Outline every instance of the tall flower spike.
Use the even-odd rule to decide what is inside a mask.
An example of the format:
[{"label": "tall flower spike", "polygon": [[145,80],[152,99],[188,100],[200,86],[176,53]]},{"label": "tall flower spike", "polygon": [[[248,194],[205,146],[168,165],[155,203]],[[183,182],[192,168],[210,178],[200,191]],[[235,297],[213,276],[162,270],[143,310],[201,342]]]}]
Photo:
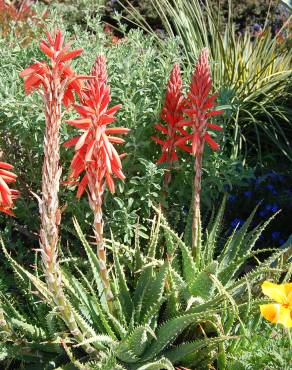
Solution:
[{"label": "tall flower spike", "polygon": [[[64,45],[64,39],[60,30],[56,30],[53,36],[47,32],[47,40],[42,40],[39,47],[50,60],[50,63],[44,62],[37,62],[20,73],[20,76],[24,78],[25,93],[29,94],[37,88],[43,98],[45,107],[45,117],[46,123],[44,143],[44,159],[42,173],[42,198],[39,202],[41,219],[40,240],[43,266],[49,290],[52,292],[55,302],[59,309],[61,315],[71,332],[79,341],[83,341],[84,338],[77,325],[73,312],[68,304],[61,285],[62,278],[58,262],[58,250],[60,215],[58,195],[61,172],[61,168],[59,164],[60,156],[60,140],[59,136],[62,114],[62,102],[66,107],[74,101],[73,91],[80,95],[82,86],[80,79],[70,66],[69,61],[73,58],[81,53],[82,49],[69,51],[69,44]],[[94,349],[89,345],[86,345],[86,351],[90,352]]]},{"label": "tall flower spike", "polygon": [[73,92],[75,92],[80,96],[81,94],[82,84],[80,80],[83,76],[77,76],[74,71],[67,62],[82,53],[83,49],[81,48],[69,51],[71,45],[67,44],[64,45],[64,39],[60,30],[56,30],[53,38],[49,32],[46,33],[48,40],[42,40],[40,44],[40,48],[43,52],[50,60],[50,65],[46,62],[37,62],[24,70],[20,73],[20,77],[23,77],[25,81],[24,85],[26,94],[30,94],[35,89],[42,87],[47,100],[50,98],[50,94],[52,90],[58,88],[58,97],[63,103],[67,107],[75,101]]},{"label": "tall flower spike", "polygon": [[[169,170],[171,169],[173,162],[178,160],[176,146],[187,151],[191,152],[191,148],[185,144],[178,141],[187,133],[179,124],[183,119],[183,115],[184,99],[182,93],[182,82],[179,64],[175,64],[170,75],[167,87],[165,102],[162,109],[161,118],[167,125],[157,124],[156,123],[155,128],[162,133],[166,135],[166,137],[164,141],[155,136],[151,137],[154,141],[162,146],[162,153],[157,163],[167,163],[169,166]],[[171,180],[171,172],[166,172],[164,180],[165,185],[168,185]]]},{"label": "tall flower spike", "polygon": [[5,162],[0,162],[0,211],[12,216],[14,216],[14,214],[11,209],[12,209],[14,205],[14,201],[18,198],[19,194],[20,193],[16,190],[12,189],[11,190],[7,184],[16,182],[17,177],[14,173],[9,170],[13,170],[13,166]]},{"label": "tall flower spike", "polygon": [[75,137],[64,144],[66,147],[75,146],[75,154],[71,163],[71,169],[70,180],[78,180],[79,176],[83,176],[78,186],[77,197],[80,198],[87,187],[90,206],[94,215],[94,230],[97,246],[97,250],[100,266],[100,272],[109,306],[113,297],[110,287],[106,263],[106,256],[103,238],[103,228],[102,199],[106,184],[112,193],[116,192],[113,179],[113,175],[123,180],[125,177],[122,171],[121,157],[125,154],[119,155],[112,143],[122,144],[125,140],[112,135],[128,133],[129,129],[121,127],[114,127],[110,128],[107,126],[116,120],[115,113],[121,108],[121,104],[108,108],[110,101],[110,88],[107,83],[106,61],[104,56],[98,56],[92,71],[94,78],[87,83],[83,98],[82,105],[75,104],[76,111],[80,114],[79,118],[67,121],[68,124],[73,126],[82,130],[82,135]]},{"label": "tall flower spike", "polygon": [[210,68],[208,62],[208,51],[205,47],[201,52],[200,56],[195,68],[190,87],[185,104],[184,112],[186,119],[177,124],[181,127],[190,127],[190,133],[185,130],[184,137],[175,142],[176,145],[184,145],[190,141],[192,145],[192,153],[195,157],[195,171],[194,186],[193,209],[193,216],[192,239],[193,252],[196,256],[198,264],[200,252],[196,250],[199,244],[200,212],[201,175],[202,171],[202,160],[205,142],[206,141],[213,150],[218,150],[219,146],[212,138],[208,132],[208,128],[218,131],[222,129],[220,126],[208,122],[209,118],[223,113],[223,110],[219,110],[213,109],[218,94],[210,95],[212,84],[210,73]]}]

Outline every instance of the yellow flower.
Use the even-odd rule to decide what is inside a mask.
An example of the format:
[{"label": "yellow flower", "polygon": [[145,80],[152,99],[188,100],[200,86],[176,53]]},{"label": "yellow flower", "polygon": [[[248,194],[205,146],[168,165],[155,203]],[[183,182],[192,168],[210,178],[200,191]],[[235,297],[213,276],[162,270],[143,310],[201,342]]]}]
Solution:
[{"label": "yellow flower", "polygon": [[275,284],[266,280],[262,285],[262,290],[265,295],[277,302],[277,303],[268,304],[260,305],[260,311],[264,318],[271,322],[276,324],[281,323],[284,327],[288,328],[292,327],[292,283],[279,284]]}]

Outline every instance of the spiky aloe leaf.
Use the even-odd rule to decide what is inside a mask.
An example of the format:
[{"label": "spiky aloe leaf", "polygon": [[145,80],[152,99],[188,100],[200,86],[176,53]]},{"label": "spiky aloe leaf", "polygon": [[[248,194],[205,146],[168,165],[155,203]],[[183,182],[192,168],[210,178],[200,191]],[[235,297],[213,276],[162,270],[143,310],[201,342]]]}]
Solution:
[{"label": "spiky aloe leaf", "polygon": [[141,314],[141,322],[146,324],[151,317],[150,314],[153,315],[153,313],[158,311],[162,302],[165,285],[166,278],[168,271],[169,267],[168,262],[165,262],[160,268],[155,278],[152,278],[149,283],[146,293],[143,300]]},{"label": "spiky aloe leaf", "polygon": [[237,256],[241,248],[242,243],[253,219],[256,212],[258,208],[258,206],[257,205],[241,228],[236,231],[237,232],[233,234],[233,237],[229,243],[226,243],[225,247],[224,247],[222,252],[218,258],[220,265],[226,266],[234,260]]},{"label": "spiky aloe leaf", "polygon": [[219,272],[218,276],[223,285],[227,285],[230,279],[232,279],[238,272],[246,260],[251,257],[250,252],[253,248],[256,242],[260,236],[272,220],[276,217],[277,213],[276,213],[265,222],[262,226],[258,226],[253,230],[245,235],[242,240],[240,246],[237,250],[237,254],[234,258],[233,261],[229,261],[228,265],[226,265],[224,259],[219,267]]},{"label": "spiky aloe leaf", "polygon": [[19,360],[23,363],[28,363],[32,366],[29,368],[33,368],[34,365],[37,364],[41,367],[38,368],[45,368],[46,364],[48,364],[51,359],[52,361],[52,354],[33,349],[28,346],[24,343],[19,344],[15,343],[11,344],[7,343],[0,343],[0,361],[9,360]]},{"label": "spiky aloe leaf", "polygon": [[136,369],[138,370],[175,370],[173,366],[169,360],[165,358],[160,358],[162,359],[146,364],[141,366]]},{"label": "spiky aloe leaf", "polygon": [[166,244],[167,255],[170,257],[173,256],[176,250],[178,245],[173,238],[169,232],[164,228],[163,229],[163,233],[165,238]]},{"label": "spiky aloe leaf", "polygon": [[16,274],[20,276],[22,279],[26,279],[31,282],[43,297],[47,303],[54,306],[52,297],[52,293],[48,290],[47,286],[38,278],[26,270],[15,261],[9,254],[6,248],[5,247],[2,239],[0,239],[0,240],[4,254],[11,264],[12,267]]},{"label": "spiky aloe leaf", "polygon": [[127,322],[129,322],[130,321],[133,314],[133,304],[131,296],[127,284],[126,277],[120,263],[119,256],[116,249],[115,243],[112,236],[113,253],[114,261],[114,268],[117,279],[118,295],[119,301],[120,301],[123,312],[123,316],[125,317]]},{"label": "spiky aloe leaf", "polygon": [[149,259],[151,259],[155,258],[157,245],[158,243],[160,227],[161,227],[161,220],[162,214],[161,209],[155,208],[155,209],[157,213],[157,220],[156,222],[156,217],[153,218],[153,222],[152,226],[151,233],[149,241],[148,250],[148,255]]},{"label": "spiky aloe leaf", "polygon": [[140,318],[141,314],[142,306],[146,292],[151,280],[152,276],[153,267],[151,266],[146,266],[142,271],[138,280],[137,285],[134,292],[133,299],[135,310],[134,319],[135,317],[135,322],[140,323]]},{"label": "spiky aloe leaf", "polygon": [[110,322],[113,327],[120,337],[122,338],[126,337],[128,332],[126,327],[113,315],[109,313],[107,315]]},{"label": "spiky aloe leaf", "polygon": [[213,261],[202,271],[200,272],[190,284],[189,287],[190,291],[193,296],[200,297],[205,300],[209,299],[214,289],[214,283],[212,279],[210,278],[210,274],[212,274],[217,275],[218,267],[218,263],[217,261]]},{"label": "spiky aloe leaf", "polygon": [[32,325],[26,322],[24,322],[14,318],[7,318],[7,321],[15,332],[19,332],[27,338],[31,340],[41,341],[46,339],[46,335],[45,331],[41,328],[35,325]]},{"label": "spiky aloe leaf", "polygon": [[170,237],[172,237],[174,241],[176,241],[180,249],[181,249],[183,266],[183,274],[186,281],[188,283],[193,280],[194,277],[197,273],[197,268],[190,250],[180,237],[171,229],[164,218],[162,216],[162,228],[168,233]]},{"label": "spiky aloe leaf", "polygon": [[263,277],[271,274],[275,275],[278,273],[282,274],[286,272],[286,268],[275,268],[271,266],[279,259],[282,259],[284,255],[292,253],[292,247],[290,243],[292,242],[292,237],[285,243],[285,246],[286,247],[275,253],[270,257],[264,261],[259,263],[259,264],[255,269],[248,273],[247,273],[242,277],[236,281],[233,281],[228,288],[228,291],[233,295],[240,291],[240,290],[246,286],[247,279],[250,284],[257,282],[261,278],[265,278]]},{"label": "spiky aloe leaf", "polygon": [[180,294],[181,286],[184,290],[185,288],[184,284],[181,285],[181,281],[180,280],[177,284],[177,280],[174,275],[174,269],[173,269],[170,264],[169,269],[169,273],[167,278],[166,289],[166,294],[168,297],[166,303],[166,305],[163,316],[166,317],[173,317],[177,315],[178,315],[180,309],[181,299]]},{"label": "spiky aloe leaf", "polygon": [[143,265],[142,250],[141,252],[140,244],[139,227],[139,223],[138,221],[136,226],[135,233],[135,240],[134,259],[134,270],[135,272],[141,269]]},{"label": "spiky aloe leaf", "polygon": [[209,352],[219,344],[227,340],[238,338],[239,337],[224,336],[220,336],[222,337],[198,339],[196,341],[184,343],[173,348],[169,350],[165,351],[164,355],[174,364],[178,364],[184,359],[186,355],[200,351],[200,353],[203,351]]},{"label": "spiky aloe leaf", "polygon": [[164,323],[157,329],[156,334],[157,339],[153,341],[149,348],[148,348],[143,356],[143,360],[150,360],[156,356],[163,351],[165,347],[169,346],[189,325],[194,325],[207,320],[212,320],[215,316],[207,312],[202,313],[195,313],[182,315],[174,318]]},{"label": "spiky aloe leaf", "polygon": [[74,346],[74,347],[78,347],[82,346],[86,344],[95,343],[99,343],[101,348],[105,348],[105,346],[111,347],[112,346],[118,343],[111,337],[107,335],[100,334],[93,337],[87,339],[82,342],[75,345]]},{"label": "spiky aloe leaf", "polygon": [[114,352],[119,359],[125,362],[134,363],[138,362],[140,357],[144,351],[149,341],[149,335],[155,338],[155,334],[149,326],[140,326],[135,328],[131,334],[117,345],[114,349]]},{"label": "spiky aloe leaf", "polygon": [[1,305],[0,305],[3,309],[5,313],[8,317],[14,317],[19,320],[25,321],[25,317],[19,312],[18,307],[16,309],[15,304],[16,303],[12,301],[10,297],[7,297],[0,292],[0,301]]},{"label": "spiky aloe leaf", "polygon": [[107,310],[108,310],[108,308],[107,304],[103,290],[103,287],[101,279],[99,273],[99,263],[98,259],[96,255],[92,250],[84,235],[76,218],[74,216],[73,221],[73,223],[78,236],[84,248],[91,266],[91,270],[101,298],[101,303],[103,308]]},{"label": "spiky aloe leaf", "polygon": [[[71,293],[71,297],[74,298],[74,304],[72,299],[70,303],[74,305],[75,310],[79,311],[82,305],[86,305],[91,321],[97,326],[100,331],[108,333],[114,340],[116,337],[106,317],[106,313],[103,311],[98,299],[86,291],[81,284],[71,273],[62,268],[63,281],[65,286],[67,290]],[[97,333],[93,332],[90,334],[93,336]]]},{"label": "spiky aloe leaf", "polygon": [[219,233],[224,213],[226,202],[226,195],[225,195],[222,201],[220,208],[208,234],[206,242],[204,248],[204,261],[206,265],[211,263],[214,258],[214,255],[216,247],[217,237]]}]

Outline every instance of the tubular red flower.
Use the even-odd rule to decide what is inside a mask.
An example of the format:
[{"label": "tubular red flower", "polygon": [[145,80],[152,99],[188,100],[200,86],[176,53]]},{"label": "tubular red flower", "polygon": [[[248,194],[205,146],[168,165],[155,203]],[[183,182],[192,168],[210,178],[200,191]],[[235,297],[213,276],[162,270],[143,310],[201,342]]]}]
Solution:
[{"label": "tubular red flower", "polygon": [[110,108],[107,106],[110,102],[110,89],[107,83],[106,61],[104,56],[98,56],[92,71],[92,75],[96,78],[90,80],[86,85],[83,94],[82,105],[75,104],[74,106],[80,117],[76,119],[67,121],[68,124],[83,130],[83,134],[77,138],[74,138],[63,144],[68,147],[75,145],[75,154],[71,163],[71,173],[70,178],[77,179],[82,172],[86,173],[87,182],[85,187],[84,182],[80,181],[77,196],[81,197],[87,185],[91,193],[93,189],[89,187],[91,183],[95,183],[101,193],[105,182],[111,192],[115,193],[115,188],[112,176],[114,175],[120,179],[124,179],[120,157],[113,145],[113,143],[121,144],[125,141],[112,135],[117,134],[123,134],[129,132],[129,129],[121,127],[114,127],[108,128],[108,125],[116,120],[115,114],[121,107],[121,105],[117,105]]},{"label": "tubular red flower", "polygon": [[121,144],[124,140],[111,135],[127,133],[129,130],[122,127],[108,128],[109,124],[115,121],[115,113],[121,108],[121,104],[108,108],[110,101],[110,88],[107,83],[106,61],[104,56],[98,56],[92,71],[94,78],[88,81],[85,87],[81,105],[74,104],[75,109],[81,115],[77,119],[68,121],[67,123],[78,128],[82,128],[82,135],[72,139],[65,143],[66,147],[75,145],[75,154],[71,163],[71,170],[70,179],[78,179],[82,174],[83,176],[78,186],[77,197],[80,198],[87,187],[88,191],[89,203],[94,216],[94,231],[96,240],[97,252],[100,268],[100,274],[104,289],[107,302],[110,309],[113,296],[110,285],[108,272],[106,264],[106,253],[103,236],[103,224],[102,202],[103,194],[106,184],[112,193],[116,192],[113,177],[114,176],[123,180],[125,177],[122,171],[121,157],[125,154],[119,155],[114,147],[113,143]]},{"label": "tubular red flower", "polygon": [[167,125],[160,124],[156,124],[155,128],[163,134],[166,135],[166,139],[162,140],[154,135],[150,138],[162,146],[162,154],[156,163],[167,163],[171,166],[173,161],[178,159],[176,149],[178,145],[177,142],[180,138],[182,133],[179,124],[183,119],[183,115],[184,99],[182,93],[182,82],[180,68],[178,64],[175,64],[171,72],[167,87],[165,102],[162,109],[161,118]]},{"label": "tubular red flower", "polygon": [[196,258],[196,262],[199,267],[200,261],[200,251],[197,250],[200,246],[200,237],[199,233],[200,227],[200,204],[201,184],[202,162],[205,140],[213,150],[219,150],[219,145],[213,139],[206,129],[221,130],[220,126],[208,122],[208,118],[221,114],[224,110],[219,110],[213,109],[218,94],[210,95],[212,84],[208,60],[208,51],[206,48],[201,51],[198,62],[195,68],[187,97],[183,111],[188,118],[181,123],[180,127],[188,127],[182,133],[185,139],[180,139],[176,142],[176,146],[180,143],[185,145],[190,140],[192,144],[192,153],[195,157],[195,163],[194,167],[195,171],[194,185],[193,206],[192,246],[193,252]]},{"label": "tubular red flower", "polygon": [[10,183],[15,182],[17,177],[13,172],[9,171],[7,171],[13,169],[13,166],[5,162],[0,162],[0,211],[10,215],[14,217],[14,214],[11,209],[14,205],[14,201],[19,197],[19,192],[16,190],[8,188],[10,187],[6,184]]},{"label": "tubular red flower", "polygon": [[[208,51],[205,47],[201,53],[193,75],[190,87],[185,104],[184,113],[190,118],[181,125],[190,126],[192,133],[190,138],[192,141],[192,152],[195,157],[198,152],[203,153],[205,140],[213,150],[219,150],[219,145],[215,142],[207,131],[206,129],[221,130],[220,126],[207,122],[208,118],[224,113],[223,110],[219,110],[213,109],[217,97],[217,93],[209,97],[212,87],[212,83],[210,73],[210,68],[208,62]],[[185,137],[189,134],[186,132]]]},{"label": "tubular red flower", "polygon": [[45,93],[49,94],[50,90],[50,84],[52,83],[59,84],[62,88],[62,102],[67,107],[74,102],[74,91],[81,97],[82,82],[71,67],[65,63],[82,53],[83,49],[81,48],[71,51],[69,51],[71,45],[67,44],[63,45],[64,39],[61,31],[57,29],[52,36],[48,31],[46,34],[48,40],[42,40],[40,44],[40,48],[43,52],[50,60],[50,65],[46,62],[37,62],[24,70],[20,73],[20,77],[25,78],[25,90],[26,94],[30,94],[34,90],[43,87]]}]

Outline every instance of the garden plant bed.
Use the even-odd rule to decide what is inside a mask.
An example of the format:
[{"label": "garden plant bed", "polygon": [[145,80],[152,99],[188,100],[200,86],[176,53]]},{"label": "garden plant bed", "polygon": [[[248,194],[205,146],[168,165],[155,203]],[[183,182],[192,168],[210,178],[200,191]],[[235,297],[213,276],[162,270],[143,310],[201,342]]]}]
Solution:
[{"label": "garden plant bed", "polygon": [[103,370],[290,369],[292,361],[292,225],[290,220],[292,212],[291,7],[288,2],[250,2],[183,0],[106,1],[98,0],[12,2],[0,0],[0,237],[0,369],[51,370],[98,369]]}]

